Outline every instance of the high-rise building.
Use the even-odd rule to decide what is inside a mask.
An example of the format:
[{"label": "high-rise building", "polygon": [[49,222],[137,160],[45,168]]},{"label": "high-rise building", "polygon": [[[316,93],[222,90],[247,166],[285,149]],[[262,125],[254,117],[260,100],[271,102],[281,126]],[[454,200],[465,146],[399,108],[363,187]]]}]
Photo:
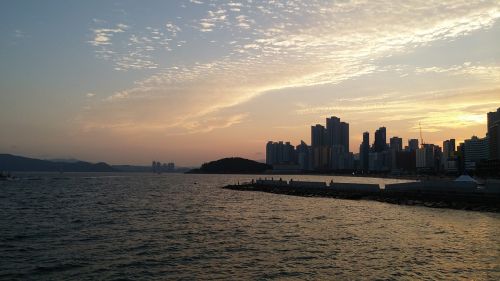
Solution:
[{"label": "high-rise building", "polygon": [[422,170],[434,170],[437,168],[436,165],[437,164],[436,159],[438,159],[438,155],[440,154],[441,149],[433,144],[424,144],[421,148],[417,149],[415,157],[416,159],[416,165],[417,169]]},{"label": "high-rise building", "polygon": [[304,141],[300,141],[302,142],[296,147],[297,157],[297,162],[299,166],[299,169],[304,170],[310,170],[311,168],[309,159],[310,157],[310,148]]},{"label": "high-rise building", "polygon": [[445,172],[457,172],[458,170],[457,156],[456,149],[455,139],[451,139],[449,140],[445,140],[443,143],[443,151],[441,160],[441,164]]},{"label": "high-rise building", "polygon": [[412,172],[415,170],[416,166],[416,155],[415,151],[411,151],[407,150],[408,151],[397,151],[395,154],[395,158],[392,167],[393,171],[394,169],[396,170],[408,172]]},{"label": "high-rise building", "polygon": [[369,170],[373,172],[386,172],[390,170],[390,162],[389,158],[390,154],[389,151],[385,150],[386,151],[378,152],[370,152],[369,155]]},{"label": "high-rise building", "polygon": [[326,142],[325,144],[329,146],[338,145],[341,143],[341,125],[340,118],[333,116],[329,118],[326,118]]},{"label": "high-rise building", "polygon": [[341,122],[340,124],[341,132],[341,140],[340,145],[343,145],[345,149],[345,150],[348,154],[350,150],[349,147],[349,124],[345,122]]},{"label": "high-rise building", "polygon": [[314,147],[312,148],[313,156],[313,169],[318,170],[327,170],[331,167],[329,167],[329,163],[331,158],[331,148],[327,146],[320,146],[318,147]]},{"label": "high-rise building", "polygon": [[349,153],[349,124],[345,122],[341,122],[339,117],[332,116],[332,117],[326,119],[326,137],[325,144],[328,146],[340,145],[344,146],[345,150]]},{"label": "high-rise building", "polygon": [[432,144],[424,144],[422,147],[417,149],[416,152],[416,168],[422,170],[434,170],[436,162],[435,152],[436,150],[434,145]]},{"label": "high-rise building", "polygon": [[402,138],[395,136],[390,139],[390,148],[395,151],[402,151],[402,145],[403,143]]},{"label": "high-rise building", "polygon": [[326,145],[325,138],[325,127],[319,124],[318,124],[314,126],[311,126],[311,146],[314,147],[320,147]]},{"label": "high-rise building", "polygon": [[162,163],[158,161],[157,163],[157,161],[153,161],[152,164],[152,168],[153,172],[157,173],[161,173],[162,171]]},{"label": "high-rise building", "polygon": [[441,160],[441,164],[443,167],[445,171],[456,170],[456,158],[456,150],[455,139],[451,139],[449,140],[445,140],[443,143],[443,151]]},{"label": "high-rise building", "polygon": [[384,127],[380,127],[379,129],[375,131],[374,150],[376,152],[381,152],[385,150],[386,150],[387,146],[386,137],[386,128]]},{"label": "high-rise building", "polygon": [[370,151],[369,136],[369,132],[364,132],[363,135],[363,139],[362,143],[360,147],[360,158],[361,166],[362,170],[367,171],[369,170],[369,155]]},{"label": "high-rise building", "polygon": [[276,154],[274,150],[274,144],[272,141],[268,141],[266,145],[266,164],[271,165],[274,163],[276,163]]},{"label": "high-rise building", "polygon": [[487,115],[487,129],[488,129],[487,133],[489,149],[489,160],[500,160],[500,108],[498,108],[496,112],[489,112]]},{"label": "high-rise building", "polygon": [[266,164],[270,165],[281,164],[288,164],[295,163],[296,159],[295,148],[288,142],[284,143],[283,141],[275,142],[269,141],[266,145]]},{"label": "high-rise building", "polygon": [[419,147],[419,143],[418,139],[409,139],[408,142],[408,147],[409,151],[416,151]]},{"label": "high-rise building", "polygon": [[295,161],[295,150],[294,146],[291,145],[290,142],[286,142],[283,147],[283,155],[282,159],[283,163],[294,163]]},{"label": "high-rise building", "polygon": [[465,169],[470,170],[475,170],[476,165],[480,162],[488,159],[489,155],[489,143],[488,138],[483,138],[481,139],[475,136],[470,139],[465,140],[463,145],[464,159]]},{"label": "high-rise building", "polygon": [[346,167],[346,161],[347,163],[348,154],[345,150],[345,147],[342,145],[334,145],[331,147],[330,158],[330,169],[335,170],[340,170],[348,168]]},{"label": "high-rise building", "polygon": [[455,139],[451,139],[449,140],[445,140],[443,143],[443,159],[447,159],[451,158],[454,154],[456,150]]}]

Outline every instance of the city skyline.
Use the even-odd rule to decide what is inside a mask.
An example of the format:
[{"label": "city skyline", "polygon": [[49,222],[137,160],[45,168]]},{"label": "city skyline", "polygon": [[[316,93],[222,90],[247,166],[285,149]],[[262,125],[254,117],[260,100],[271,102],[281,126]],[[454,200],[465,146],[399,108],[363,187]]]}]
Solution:
[{"label": "city skyline", "polygon": [[150,165],[153,159],[167,159],[181,166],[196,166],[204,162],[230,156],[238,156],[258,160],[266,158],[263,144],[270,140],[284,140],[296,144],[308,139],[311,125],[324,124],[327,117],[336,116],[348,122],[349,150],[358,154],[364,131],[370,132],[370,148],[378,128],[386,127],[386,145],[394,135],[404,139],[420,139],[420,123],[425,143],[442,145],[445,140],[455,139],[456,145],[473,136],[485,137],[487,128],[487,112],[496,111],[500,104],[500,8],[497,1],[410,1],[404,5],[390,1],[346,1],[339,3],[328,1],[219,1],[188,0],[172,2],[153,1],[146,4],[132,1],[67,3],[63,1],[11,1],[2,3],[0,14],[0,124],[3,130],[0,140],[0,152],[42,158],[75,158],[88,161]]},{"label": "city skyline", "polygon": [[266,145],[266,164],[271,165],[274,172],[308,173],[313,172],[327,173],[334,172],[358,174],[373,173],[398,175],[403,174],[435,174],[445,175],[475,173],[486,175],[498,174],[500,157],[500,107],[495,111],[487,112],[487,134],[483,137],[474,135],[457,145],[455,138],[442,140],[442,145],[425,141],[421,132],[419,139],[407,138],[407,145],[403,145],[403,138],[396,136],[388,137],[387,128],[383,126],[375,130],[372,145],[370,141],[370,131],[363,132],[362,142],[359,146],[359,153],[351,152],[349,148],[349,124],[338,117],[334,116],[326,118],[326,126],[319,124],[311,126],[310,145],[302,140],[299,145],[295,146],[288,141],[268,141]]}]

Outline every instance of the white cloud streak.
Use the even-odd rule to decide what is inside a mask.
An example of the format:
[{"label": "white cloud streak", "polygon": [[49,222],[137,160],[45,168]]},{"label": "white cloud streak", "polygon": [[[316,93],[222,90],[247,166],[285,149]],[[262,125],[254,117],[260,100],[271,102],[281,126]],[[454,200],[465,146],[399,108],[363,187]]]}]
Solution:
[{"label": "white cloud streak", "polygon": [[[150,118],[161,118],[172,127],[179,127],[188,130],[199,118],[215,114],[222,109],[237,105],[270,91],[287,88],[339,83],[381,70],[375,61],[399,53],[405,53],[440,40],[452,40],[477,30],[491,27],[500,17],[500,9],[497,1],[407,1],[403,3],[391,1],[350,1],[337,3],[328,1],[274,1],[256,4],[213,1],[205,17],[194,20],[195,24],[174,28],[166,26],[170,35],[161,34],[130,37],[130,54],[116,56],[116,51],[106,48],[112,41],[114,35],[122,32],[126,28],[104,29],[97,30],[92,45],[99,47],[103,57],[114,61],[119,69],[157,68],[159,72],[146,79],[136,82],[135,87],[112,94],[101,107],[110,123],[129,124],[122,119],[129,121],[138,116],[152,103],[165,105]],[[203,35],[230,31],[233,35],[224,45],[228,50],[227,54],[204,62],[182,65],[162,65],[153,58],[147,46],[155,50],[159,43],[168,49],[173,38],[190,27]],[[490,69],[479,66],[473,69],[464,67],[445,71],[466,71],[491,75],[498,73],[497,67]],[[135,113],[126,117],[116,112],[115,107],[127,106]],[[438,69],[421,69],[420,72],[441,71]],[[152,122],[146,117],[143,122]],[[216,37],[207,37],[212,41]]]}]

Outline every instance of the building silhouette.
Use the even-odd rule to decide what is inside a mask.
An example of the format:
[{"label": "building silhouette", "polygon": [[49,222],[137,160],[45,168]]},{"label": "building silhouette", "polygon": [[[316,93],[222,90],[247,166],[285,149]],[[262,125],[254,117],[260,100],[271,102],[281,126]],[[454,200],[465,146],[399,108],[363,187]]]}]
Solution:
[{"label": "building silhouette", "polygon": [[448,139],[450,140],[445,140],[443,143],[443,159],[447,159],[453,157],[456,151],[456,148],[455,139]]},{"label": "building silhouette", "polygon": [[173,162],[167,163],[162,163],[158,161],[152,161],[151,170],[154,173],[173,172],[175,171],[175,165]]},{"label": "building silhouette", "polygon": [[[451,174],[465,171],[482,173],[486,175],[500,175],[500,108],[495,112],[488,112],[487,136],[483,138],[473,137],[456,146],[456,140],[452,138],[444,141],[442,146],[428,143],[419,143],[419,139],[408,139],[408,144],[403,150],[403,139],[396,136],[391,137],[388,145],[386,127],[380,127],[375,131],[373,143],[370,147],[370,133],[364,131],[358,154],[355,155],[349,151],[349,124],[334,116],[326,118],[326,127],[320,124],[311,126],[311,143],[310,147],[303,141],[295,147],[289,142],[277,142],[269,141],[266,146],[266,163],[279,170],[279,167],[294,167],[298,170],[307,171],[356,171],[386,173],[447,173]],[[153,170],[160,163],[152,162]]]},{"label": "building silhouette", "polygon": [[274,146],[274,142],[270,141],[268,141],[268,143],[266,145],[266,164],[271,165],[277,162],[277,156],[276,149]]},{"label": "building silhouette", "polygon": [[500,108],[498,108],[496,112],[491,112],[487,113],[487,133],[489,149],[489,160],[500,160]]},{"label": "building silhouette", "polygon": [[387,146],[386,137],[386,128],[384,127],[380,127],[379,129],[375,131],[375,138],[373,147],[373,151],[376,152],[381,152],[385,150],[386,150]]},{"label": "building silhouette", "polygon": [[473,136],[469,139],[464,140],[463,146],[463,150],[464,168],[468,171],[475,170],[477,166],[480,162],[488,159],[489,155],[489,141],[487,137],[483,138],[478,138],[477,136]]},{"label": "building silhouette", "polygon": [[304,171],[312,169],[312,165],[310,160],[311,156],[311,149],[304,141],[300,141],[302,142],[296,147],[297,157],[297,161],[300,170],[304,170]]},{"label": "building silhouette", "polygon": [[348,153],[350,152],[349,143],[349,124],[345,122],[341,122],[341,141],[340,145],[344,146],[346,152]]},{"label": "building silhouette", "polygon": [[326,140],[326,136],[325,127],[319,124],[318,124],[314,126],[311,126],[311,146],[314,148],[324,146],[326,143],[325,138]]},{"label": "building silhouette", "polygon": [[408,150],[411,151],[416,151],[419,147],[419,140],[417,139],[409,139],[408,142]]},{"label": "building silhouette", "polygon": [[296,163],[296,152],[294,147],[288,142],[279,141],[277,142],[269,141],[266,145],[266,164],[270,165],[283,164],[291,164]]},{"label": "building silhouette", "polygon": [[415,171],[416,169],[416,151],[402,150],[404,151],[396,151],[394,159],[392,165],[392,170],[399,173],[411,173]]},{"label": "building silhouette", "polygon": [[402,147],[403,142],[402,138],[395,136],[390,139],[390,149],[394,150],[395,151],[402,151],[403,149],[403,145]]},{"label": "building silhouette", "polygon": [[330,117],[332,118],[326,118],[326,145],[331,146],[336,145],[340,145],[342,141],[341,138],[341,125],[340,118],[338,118],[334,116]]},{"label": "building silhouette", "polygon": [[369,159],[370,147],[369,132],[364,132],[363,135],[363,140],[360,147],[360,158],[361,166],[362,170],[367,171],[369,170]]},{"label": "building silhouette", "polygon": [[416,151],[416,168],[420,171],[434,171],[436,166],[436,160],[435,162],[436,157],[435,152],[436,152],[436,148],[434,144],[423,144],[422,147],[418,148]]},{"label": "building silhouette", "polygon": [[458,165],[457,161],[458,159],[456,147],[455,139],[444,140],[443,144],[442,163],[441,163],[443,170],[447,173],[456,173],[458,170]]}]

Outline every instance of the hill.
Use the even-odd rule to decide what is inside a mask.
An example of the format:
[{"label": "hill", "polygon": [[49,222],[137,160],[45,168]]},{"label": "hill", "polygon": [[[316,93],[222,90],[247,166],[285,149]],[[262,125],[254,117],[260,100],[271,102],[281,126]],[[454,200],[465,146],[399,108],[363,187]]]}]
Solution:
[{"label": "hill", "polygon": [[123,172],[127,172],[136,173],[136,172],[143,173],[148,173],[152,172],[152,170],[151,166],[146,166],[128,165],[112,165],[111,167],[117,171]]},{"label": "hill", "polygon": [[31,158],[6,154],[0,154],[0,171],[28,171],[51,172],[112,172],[117,171],[109,165],[103,162],[97,163],[91,163],[82,161],[72,162],[58,162]]},{"label": "hill", "polygon": [[231,158],[225,158],[205,163],[198,169],[194,169],[189,171],[188,173],[203,173],[216,174],[214,173],[223,174],[230,174],[241,173],[245,174],[254,173],[261,173],[267,170],[272,169],[272,167],[266,164],[247,159],[236,157]]}]

